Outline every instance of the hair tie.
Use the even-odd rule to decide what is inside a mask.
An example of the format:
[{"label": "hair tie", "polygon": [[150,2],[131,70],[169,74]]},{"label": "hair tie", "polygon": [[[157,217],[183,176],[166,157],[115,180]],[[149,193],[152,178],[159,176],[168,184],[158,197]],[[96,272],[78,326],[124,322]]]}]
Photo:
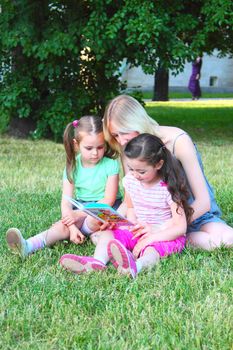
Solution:
[{"label": "hair tie", "polygon": [[75,129],[78,125],[79,121],[78,120],[74,120],[72,123],[72,124]]}]

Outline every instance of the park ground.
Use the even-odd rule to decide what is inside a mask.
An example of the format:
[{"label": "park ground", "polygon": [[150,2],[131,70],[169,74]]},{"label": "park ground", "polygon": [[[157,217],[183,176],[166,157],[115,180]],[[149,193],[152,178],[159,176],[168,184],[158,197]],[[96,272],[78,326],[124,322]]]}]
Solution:
[{"label": "park ground", "polygon": [[[208,252],[186,248],[182,254],[162,260],[156,268],[141,273],[135,281],[118,275],[112,266],[103,272],[78,276],[62,270],[58,263],[60,256],[66,253],[89,255],[93,253],[93,247],[89,241],[80,247],[64,242],[38,252],[24,260],[12,254],[7,248],[5,241],[5,233],[10,226],[18,227],[24,234],[26,238],[47,228],[60,217],[61,179],[65,162],[63,145],[49,140],[39,140],[35,141],[7,136],[0,136],[0,222],[1,232],[0,261],[1,266],[0,277],[0,325],[1,329],[0,349],[35,350],[72,349],[155,350],[187,350],[228,350],[232,349],[232,319],[233,315],[232,284],[232,249],[221,248],[214,251]],[[232,175],[233,153],[233,101],[198,101],[198,102],[176,101],[161,103],[148,102],[146,107],[150,115],[158,120],[161,124],[178,126],[190,133],[202,154],[207,177],[214,186],[217,200],[222,209],[224,219],[233,227],[233,179]]]}]

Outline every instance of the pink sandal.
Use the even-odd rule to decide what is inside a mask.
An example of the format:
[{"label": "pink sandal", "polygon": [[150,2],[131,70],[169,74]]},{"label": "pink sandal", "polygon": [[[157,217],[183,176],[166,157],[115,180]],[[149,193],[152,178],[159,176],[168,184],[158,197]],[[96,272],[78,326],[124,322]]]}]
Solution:
[{"label": "pink sandal", "polygon": [[75,273],[80,274],[97,270],[104,270],[106,269],[106,265],[100,261],[94,258],[86,256],[79,256],[72,254],[66,254],[61,257],[59,261],[62,266],[66,269]]},{"label": "pink sandal", "polygon": [[121,274],[125,274],[129,275],[133,278],[135,278],[137,274],[137,268],[136,263],[133,256],[131,252],[126,249],[121,243],[120,241],[116,240],[111,240],[108,245],[107,249],[110,260],[114,266],[118,271]]}]

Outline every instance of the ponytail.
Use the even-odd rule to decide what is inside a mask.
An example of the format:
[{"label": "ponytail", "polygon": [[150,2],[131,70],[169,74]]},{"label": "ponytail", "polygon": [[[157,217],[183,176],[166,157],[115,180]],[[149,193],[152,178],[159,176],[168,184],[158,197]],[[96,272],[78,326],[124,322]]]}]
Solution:
[{"label": "ponytail", "polygon": [[75,129],[72,122],[71,122],[66,126],[63,137],[63,142],[66,153],[66,171],[68,180],[71,182],[73,181],[72,176],[73,170],[75,169],[76,163],[76,154],[74,149]]},{"label": "ponytail", "polygon": [[186,216],[187,222],[189,224],[194,211],[190,206],[188,202],[191,194],[187,184],[187,181],[183,170],[179,161],[173,156],[169,150],[165,147],[165,148],[161,149],[164,154],[164,163],[162,167],[158,172],[161,177],[166,184],[169,192],[170,192],[172,199],[178,206],[177,213],[179,213],[179,208],[183,208]]}]

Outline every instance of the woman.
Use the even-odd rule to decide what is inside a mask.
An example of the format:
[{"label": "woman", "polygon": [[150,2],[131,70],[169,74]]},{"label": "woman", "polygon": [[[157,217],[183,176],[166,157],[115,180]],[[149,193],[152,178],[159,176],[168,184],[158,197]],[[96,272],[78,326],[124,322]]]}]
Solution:
[{"label": "woman", "polygon": [[190,77],[189,82],[188,88],[192,94],[192,100],[198,100],[201,96],[200,79],[201,75],[202,59],[199,55],[194,62],[192,64],[192,72]]},{"label": "woman", "polygon": [[[160,126],[151,118],[147,114],[145,110],[137,100],[130,96],[126,95],[120,95],[112,100],[107,107],[104,116],[104,131],[106,140],[109,142],[110,146],[122,155],[122,149],[127,142],[141,133],[149,133],[160,137],[168,149],[180,162],[186,175],[192,194],[192,207],[194,211],[191,224],[188,226],[187,235],[188,242],[193,246],[207,250],[211,250],[222,245],[229,247],[233,245],[233,228],[229,226],[220,218],[221,212],[216,203],[214,196],[213,191],[204,175],[203,167],[200,156],[189,135],[184,131],[176,127]],[[127,171],[123,156],[122,161],[124,172]]]}]

